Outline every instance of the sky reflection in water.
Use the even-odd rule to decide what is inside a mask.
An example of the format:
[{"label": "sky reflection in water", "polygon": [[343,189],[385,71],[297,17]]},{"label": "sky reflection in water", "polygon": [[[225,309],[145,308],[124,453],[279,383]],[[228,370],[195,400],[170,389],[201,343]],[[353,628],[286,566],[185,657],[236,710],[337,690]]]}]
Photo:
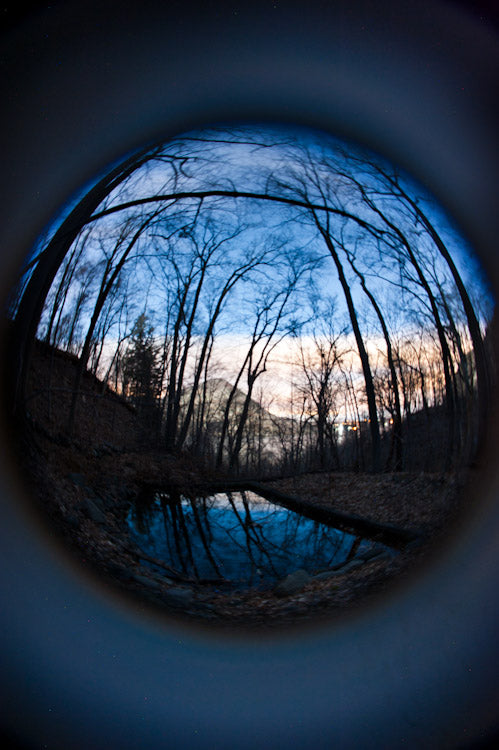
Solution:
[{"label": "sky reflection in water", "polygon": [[[312,520],[271,502],[252,492],[221,493],[193,500],[182,496],[173,497],[164,493],[158,493],[135,504],[128,514],[128,524],[132,538],[143,551],[189,577],[221,582],[225,579],[232,582],[239,588],[258,586],[266,588],[296,569],[303,568],[311,573],[340,564],[347,559],[356,540],[355,536]],[[355,552],[356,556],[375,544],[368,540],[361,540]]]}]

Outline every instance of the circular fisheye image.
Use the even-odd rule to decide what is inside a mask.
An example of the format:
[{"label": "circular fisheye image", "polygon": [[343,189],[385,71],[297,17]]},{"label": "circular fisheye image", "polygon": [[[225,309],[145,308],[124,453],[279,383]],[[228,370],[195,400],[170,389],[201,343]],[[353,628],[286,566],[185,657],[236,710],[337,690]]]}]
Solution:
[{"label": "circular fisheye image", "polygon": [[8,304],[11,409],[16,415],[19,464],[37,506],[86,570],[168,614],[218,626],[269,628],[303,623],[355,610],[410,574],[437,548],[463,511],[462,488],[472,480],[486,430],[493,378],[490,332],[495,302],[480,264],[450,219],[422,187],[380,156],[316,130],[263,125],[217,126],[186,133],[129,155],[71,199],[40,238],[22,269]]}]

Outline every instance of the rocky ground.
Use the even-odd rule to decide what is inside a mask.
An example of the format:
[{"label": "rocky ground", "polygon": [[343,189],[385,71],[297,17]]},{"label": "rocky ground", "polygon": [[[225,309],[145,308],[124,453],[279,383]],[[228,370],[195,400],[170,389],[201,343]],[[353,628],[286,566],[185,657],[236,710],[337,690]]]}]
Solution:
[{"label": "rocky ground", "polygon": [[[100,393],[97,407],[95,394],[99,384],[88,379],[86,400],[94,407],[81,411],[76,433],[69,440],[60,428],[65,419],[61,411],[62,399],[52,403],[48,414],[46,398],[37,406],[34,398],[26,427],[19,437],[18,456],[25,480],[42,516],[64,545],[92,575],[96,575],[112,587],[167,614],[202,621],[213,626],[235,628],[260,628],[285,627],[322,618],[334,617],[376,598],[408,577],[439,542],[459,516],[466,475],[400,473],[378,475],[339,473],[311,474],[270,482],[269,486],[296,497],[311,505],[326,507],[416,531],[419,540],[392,556],[369,559],[357,564],[311,576],[297,573],[274,590],[228,592],[214,586],[186,580],[164,566],[153,573],[144,554],[135,547],[128,535],[125,519],[130,500],[137,496],[144,484],[174,484],[187,493],[190,488],[217,481],[221,478],[199,466],[187,455],[175,456],[131,444],[134,414],[114,397],[102,398]],[[56,382],[65,384],[63,373],[58,372],[55,365]],[[46,373],[48,363],[43,359],[37,366]],[[34,381],[40,382],[39,373],[34,372]]]},{"label": "rocky ground", "polygon": [[129,501],[139,493],[143,482],[171,482],[185,490],[214,480],[214,476],[200,470],[189,458],[122,450],[106,443],[98,445],[61,445],[38,433],[25,452],[24,460],[29,469],[29,483],[40,510],[62,541],[87,569],[124,593],[142,598],[153,606],[178,615],[228,627],[262,627],[285,626],[320,617],[330,617],[362,604],[378,596],[416,569],[418,564],[439,540],[458,513],[460,488],[464,479],[446,475],[398,474],[377,476],[357,474],[313,474],[269,483],[284,492],[300,498],[311,505],[317,504],[417,531],[421,541],[390,557],[368,560],[357,567],[352,566],[315,577],[296,575],[275,591],[245,591],[228,593],[214,586],[183,580],[166,569],[162,574],[152,572],[147,559],[129,538],[125,522]]}]

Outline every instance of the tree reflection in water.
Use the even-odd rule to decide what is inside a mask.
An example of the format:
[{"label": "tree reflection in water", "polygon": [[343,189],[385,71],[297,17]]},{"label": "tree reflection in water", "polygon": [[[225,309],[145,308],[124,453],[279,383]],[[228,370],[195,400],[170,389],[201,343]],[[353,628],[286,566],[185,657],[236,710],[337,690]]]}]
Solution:
[{"label": "tree reflection in water", "polygon": [[176,492],[161,492],[139,497],[127,516],[131,535],[136,544],[149,555],[164,562],[183,575],[196,580],[218,582],[222,585],[232,584],[238,588],[259,587],[266,588],[296,569],[303,568],[311,573],[330,568],[365,552],[367,548],[380,545],[310,519],[288,509],[270,502],[252,491],[219,493],[204,497],[189,498]]}]

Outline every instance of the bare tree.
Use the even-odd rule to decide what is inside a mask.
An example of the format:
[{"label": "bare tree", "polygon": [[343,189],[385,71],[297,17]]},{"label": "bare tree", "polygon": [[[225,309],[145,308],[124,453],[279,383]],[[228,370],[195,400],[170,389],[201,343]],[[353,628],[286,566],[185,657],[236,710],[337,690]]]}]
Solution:
[{"label": "bare tree", "polygon": [[[333,468],[339,469],[340,464],[337,442],[336,421],[340,413],[338,377],[341,371],[340,366],[344,357],[348,352],[345,345],[346,328],[335,332],[335,323],[337,316],[336,304],[332,299],[321,309],[316,299],[314,305],[316,317],[316,329],[312,335],[310,345],[306,347],[300,342],[299,353],[300,357],[299,364],[304,380],[300,390],[304,397],[304,402],[310,405],[307,411],[315,424],[318,457],[320,469]],[[299,432],[297,437],[302,438]]]},{"label": "bare tree", "polygon": [[193,413],[199,386],[214,329],[228,296],[238,283],[249,277],[251,271],[268,262],[269,257],[274,254],[273,248],[260,250],[254,248],[249,250],[247,257],[230,270],[227,276],[222,281],[218,290],[218,295],[215,299],[210,315],[198,358],[189,400],[179,433],[177,441],[177,447],[181,448],[186,439]]},{"label": "bare tree", "polygon": [[[484,404],[491,385],[479,319],[449,249],[446,233],[429,206],[396,171],[356,150],[346,153],[332,139],[265,132],[251,133],[236,128],[189,135],[141,152],[100,179],[45,239],[36,257],[25,266],[15,317],[18,395],[24,392],[30,345],[36,326],[50,346],[59,345],[78,355],[67,429],[73,431],[82,380],[87,368],[126,388],[127,349],[136,317],[146,309],[158,334],[158,396],[164,416],[156,428],[170,450],[189,448],[237,471],[271,462],[270,442],[279,441],[290,466],[345,464],[381,471],[383,467],[398,470],[412,462],[405,436],[415,436],[422,418],[446,425],[445,466],[449,469],[463,454],[472,455],[477,427],[485,421]],[[339,312],[330,311],[330,322],[340,315],[348,324],[329,339],[313,333],[314,357],[302,346],[301,365],[306,393],[297,394],[288,422],[265,417],[267,397],[256,390],[277,346],[311,310],[300,289],[311,254],[322,259],[318,297],[336,293]],[[215,419],[210,385],[223,332],[231,329],[249,341],[239,360],[231,363],[231,379]],[[284,258],[290,247],[301,249],[292,262]],[[355,350],[346,361],[341,352],[353,341]],[[397,329],[390,316],[395,308],[401,322]],[[345,415],[342,436],[334,421]],[[470,429],[459,425],[465,413]],[[303,312],[291,315],[301,304]]]},{"label": "bare tree", "polygon": [[30,277],[24,285],[23,292],[16,307],[12,340],[12,356],[15,364],[16,376],[13,404],[14,409],[24,399],[27,375],[30,359],[31,349],[48,292],[58,271],[73,243],[94,212],[107,196],[157,153],[157,148],[146,147],[119,164],[101,178],[95,184],[66,216],[52,236],[42,249],[22,271]]},{"label": "bare tree", "polygon": [[87,366],[93,334],[104,305],[125,264],[136,244],[149,225],[157,218],[161,211],[156,210],[140,222],[138,227],[126,226],[120,235],[105,265],[99,289],[81,352],[73,389],[73,394],[68,421],[68,431],[71,435],[74,425],[76,409],[82,378]]},{"label": "bare tree", "polygon": [[380,188],[388,192],[393,199],[405,205],[415,219],[425,230],[449,268],[460,298],[466,318],[473,348],[476,371],[479,406],[479,420],[478,433],[483,435],[487,421],[492,383],[492,376],[480,329],[480,325],[470,296],[451,254],[436,225],[422,205],[422,201],[410,194],[397,171],[384,165],[363,159],[363,165],[368,167],[382,181]]}]

